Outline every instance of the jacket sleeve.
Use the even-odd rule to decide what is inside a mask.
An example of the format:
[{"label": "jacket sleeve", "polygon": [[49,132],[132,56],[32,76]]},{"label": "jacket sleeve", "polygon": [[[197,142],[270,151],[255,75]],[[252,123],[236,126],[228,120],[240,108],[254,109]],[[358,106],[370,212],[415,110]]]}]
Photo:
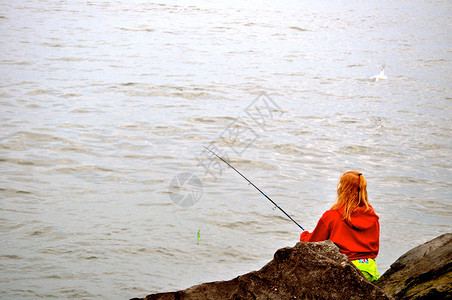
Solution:
[{"label": "jacket sleeve", "polygon": [[314,232],[310,233],[307,231],[302,232],[300,236],[300,241],[305,242],[316,242],[321,241],[328,240],[330,236],[330,230],[325,222],[326,221],[325,214],[324,214],[320,220],[318,222],[316,228],[312,231]]}]

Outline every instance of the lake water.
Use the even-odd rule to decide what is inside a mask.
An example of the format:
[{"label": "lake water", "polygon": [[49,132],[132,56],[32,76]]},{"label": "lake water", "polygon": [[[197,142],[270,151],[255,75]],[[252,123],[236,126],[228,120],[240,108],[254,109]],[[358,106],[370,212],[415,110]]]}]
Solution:
[{"label": "lake water", "polygon": [[[339,176],[349,170],[358,170],[366,176],[370,201],[381,218],[381,248],[377,261],[382,274],[403,252],[452,229],[451,118],[451,76],[450,1],[321,1],[286,1],[282,3],[256,1],[215,3],[200,1],[20,1],[4,0],[0,2],[0,167],[0,233],[1,237],[0,298],[46,298],[121,299],[184,288],[207,281],[224,280],[261,268],[279,248],[295,245],[301,230],[240,176],[202,148],[207,145],[225,157],[301,225],[311,231],[324,211],[332,205]],[[384,64],[387,80],[369,81]],[[184,196],[191,206],[174,204]]]}]

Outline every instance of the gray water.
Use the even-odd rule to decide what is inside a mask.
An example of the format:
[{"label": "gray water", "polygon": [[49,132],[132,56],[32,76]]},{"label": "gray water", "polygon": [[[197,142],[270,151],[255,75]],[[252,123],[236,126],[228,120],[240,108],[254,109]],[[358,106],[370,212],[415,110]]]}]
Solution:
[{"label": "gray water", "polygon": [[[450,18],[452,7],[449,1],[349,1],[345,3],[305,1],[208,3],[200,1],[20,1],[4,0],[0,2],[0,166],[0,232],[1,236],[0,298],[85,298],[121,299],[184,288],[207,281],[224,280],[263,267],[280,247],[294,246],[302,231],[241,177],[208,155],[202,145],[214,147],[304,227],[312,231],[323,212],[333,204],[338,176],[349,170],[360,170],[367,178],[369,199],[381,219],[381,249],[377,260],[380,274],[409,249],[452,229],[451,146],[451,57]],[[169,184],[180,173],[188,173],[202,182],[191,207],[174,205],[171,195],[179,193]],[[369,81],[385,63],[387,80]],[[183,196],[191,191],[186,186],[179,191]]]}]

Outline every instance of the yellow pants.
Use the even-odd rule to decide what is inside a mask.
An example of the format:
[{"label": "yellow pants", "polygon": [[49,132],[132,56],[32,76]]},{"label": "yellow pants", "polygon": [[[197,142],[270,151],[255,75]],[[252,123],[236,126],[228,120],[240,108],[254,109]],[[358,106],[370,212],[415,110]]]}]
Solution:
[{"label": "yellow pants", "polygon": [[374,259],[356,259],[358,260],[353,260],[351,261],[363,274],[367,279],[371,282],[378,280],[380,276],[377,270],[377,265]]}]

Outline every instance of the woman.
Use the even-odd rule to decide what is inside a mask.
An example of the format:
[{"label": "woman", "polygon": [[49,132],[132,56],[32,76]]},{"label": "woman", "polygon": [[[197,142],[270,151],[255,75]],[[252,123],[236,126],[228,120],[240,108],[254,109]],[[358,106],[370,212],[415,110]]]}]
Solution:
[{"label": "woman", "polygon": [[349,171],[342,175],[337,187],[337,198],[335,203],[330,210],[326,211],[321,218],[312,233],[305,231],[301,233],[300,241],[305,242],[315,242],[319,241],[330,240],[338,246],[341,253],[346,255],[352,262],[364,275],[371,282],[378,279],[379,275],[375,261],[379,250],[379,218],[368,201],[366,188],[367,182],[361,173],[354,171]]}]

